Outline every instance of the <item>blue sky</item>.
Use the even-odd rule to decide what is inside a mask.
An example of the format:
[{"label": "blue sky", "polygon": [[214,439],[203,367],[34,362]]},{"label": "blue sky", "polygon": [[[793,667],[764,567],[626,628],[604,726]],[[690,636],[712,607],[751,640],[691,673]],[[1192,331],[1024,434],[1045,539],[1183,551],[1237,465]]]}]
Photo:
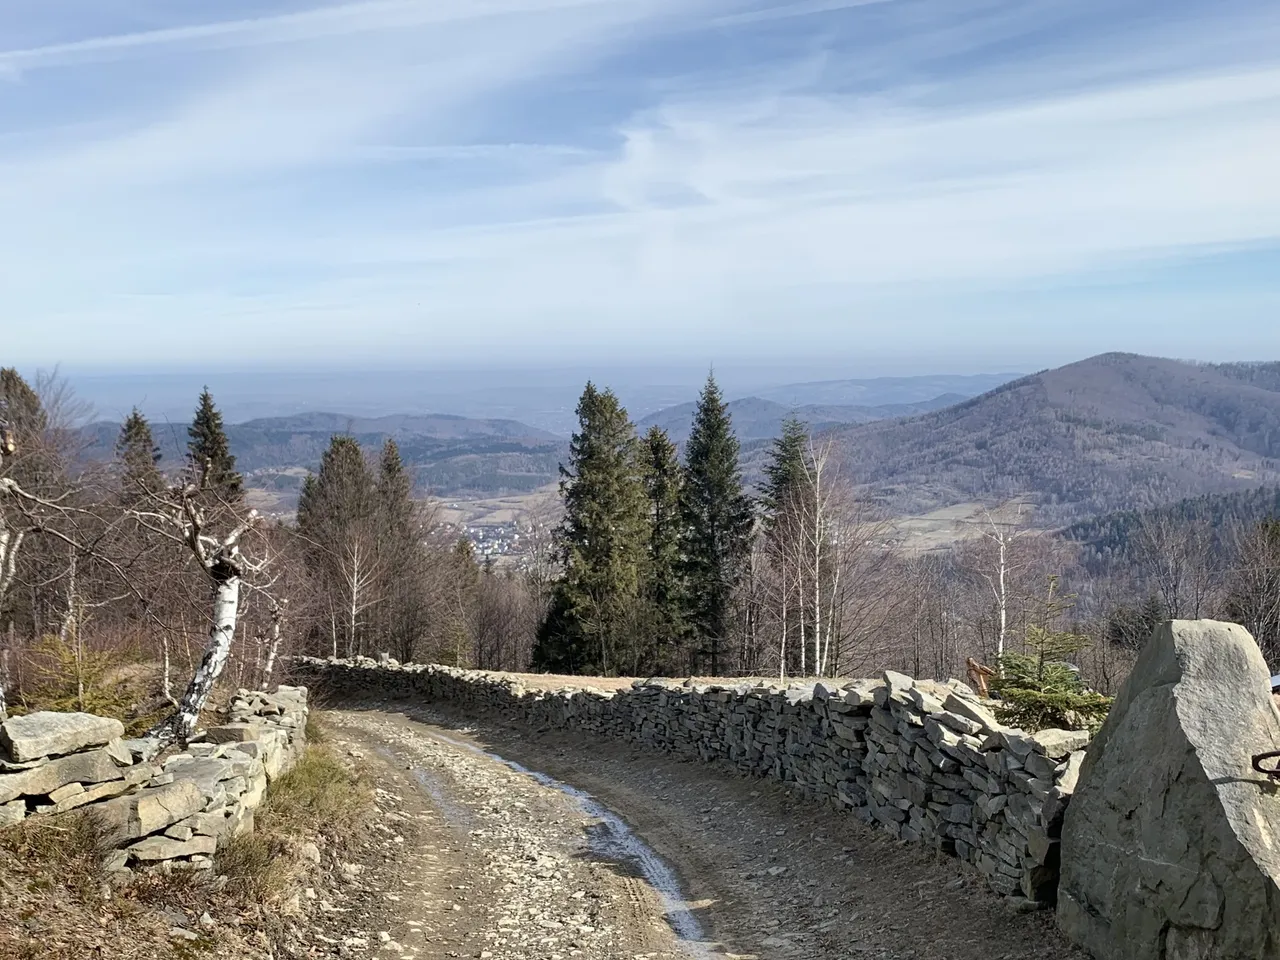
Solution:
[{"label": "blue sky", "polygon": [[1114,348],[1206,359],[1280,357],[1280,5],[1271,0],[363,0],[328,4],[310,0],[9,0],[0,7],[0,346],[9,362],[40,365],[509,362],[688,359],[858,358],[861,373],[878,358],[918,358],[928,369],[1032,368]]}]

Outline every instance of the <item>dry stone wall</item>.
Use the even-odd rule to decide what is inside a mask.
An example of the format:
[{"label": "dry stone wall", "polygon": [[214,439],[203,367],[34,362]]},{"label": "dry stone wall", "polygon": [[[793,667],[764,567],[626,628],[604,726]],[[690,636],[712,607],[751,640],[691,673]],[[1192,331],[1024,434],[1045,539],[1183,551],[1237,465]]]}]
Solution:
[{"label": "dry stone wall", "polygon": [[241,690],[231,704],[229,722],[198,734],[182,751],[157,760],[159,744],[148,739],[126,740],[121,722],[85,713],[40,712],[9,719],[0,725],[0,829],[24,821],[27,817],[57,814],[83,808],[96,819],[112,852],[106,860],[109,871],[160,864],[169,869],[209,869],[220,840],[253,828],[254,811],[261,804],[268,783],[290,768],[306,743],[307,688],[280,686],[274,694]]},{"label": "dry stone wall", "polygon": [[743,774],[787,781],[806,797],[845,809],[903,840],[926,843],[975,865],[997,892],[1047,904],[1056,898],[1060,831],[1088,740],[1086,732],[1050,730],[1029,734],[999,724],[987,704],[963,683],[923,681],[888,671],[880,680],[833,681],[793,687],[647,680],[618,691],[567,688],[550,692],[526,689],[516,677],[430,665],[402,665],[389,661],[301,658],[295,668],[308,682],[348,696],[385,696],[446,702],[471,713],[491,714],[540,728],[569,729],[634,742],[700,761],[724,761]]}]

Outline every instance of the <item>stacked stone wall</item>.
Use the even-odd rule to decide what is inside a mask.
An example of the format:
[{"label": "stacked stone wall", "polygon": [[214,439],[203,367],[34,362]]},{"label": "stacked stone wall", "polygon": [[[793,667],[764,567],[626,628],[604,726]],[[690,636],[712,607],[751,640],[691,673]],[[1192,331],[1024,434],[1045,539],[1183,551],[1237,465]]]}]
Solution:
[{"label": "stacked stone wall", "polygon": [[1031,734],[999,724],[984,701],[963,683],[923,681],[888,671],[880,680],[835,681],[789,687],[759,684],[708,684],[662,680],[635,681],[631,687],[611,692],[587,687],[548,691],[527,689],[518,677],[391,661],[300,659],[295,668],[306,680],[340,695],[407,698],[448,704],[468,713],[493,716],[543,729],[563,729],[638,743],[696,761],[723,761],[744,775],[773,778],[791,784],[802,796],[843,809],[903,840],[926,843],[976,866],[997,893],[1051,903],[1056,895],[1061,824],[1089,738],[1084,731],[1046,730]]},{"label": "stacked stone wall", "polygon": [[253,828],[254,812],[262,802],[268,783],[289,769],[303,749],[308,708],[306,687],[281,687],[273,694],[241,690],[230,705],[229,723],[203,730],[181,751],[159,758],[159,744],[149,739],[123,740],[124,726],[117,720],[84,713],[39,712],[9,719],[0,725],[0,829],[36,817],[82,810],[94,817],[110,850],[106,867],[113,872],[163,864],[166,869],[209,869],[220,841]]}]

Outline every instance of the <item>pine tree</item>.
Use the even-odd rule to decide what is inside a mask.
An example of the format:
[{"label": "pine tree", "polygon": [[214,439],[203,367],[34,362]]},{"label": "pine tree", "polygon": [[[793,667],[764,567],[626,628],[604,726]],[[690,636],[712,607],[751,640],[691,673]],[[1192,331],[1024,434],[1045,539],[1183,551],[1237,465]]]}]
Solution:
[{"label": "pine tree", "polygon": [[768,462],[763,467],[765,479],[760,499],[769,523],[775,523],[806,483],[805,458],[809,435],[807,426],[794,415],[783,421],[781,435],[774,439]]},{"label": "pine tree", "polygon": [[646,627],[656,648],[657,660],[648,672],[665,672],[680,665],[680,648],[688,632],[686,613],[688,600],[682,559],[683,523],[680,501],[683,477],[675,446],[664,431],[655,426],[646,433],[640,444],[641,474],[647,498],[649,529],[643,593],[648,606]]},{"label": "pine tree", "polygon": [[323,455],[318,471],[304,480],[297,511],[297,520],[300,531],[313,543],[329,552],[337,551],[339,542],[350,529],[358,525],[367,525],[373,520],[375,512],[375,482],[358,442],[350,435],[334,435]]},{"label": "pine tree", "polygon": [[44,494],[53,493],[52,483],[61,471],[52,447],[48,441],[49,419],[40,396],[14,368],[0,368],[0,429],[4,435],[0,441],[14,449],[3,457],[4,472],[30,493]]},{"label": "pine tree", "polygon": [[743,489],[739,457],[740,450],[724,400],[713,376],[709,375],[696,408],[691,434],[686,446],[686,465],[682,501],[686,540],[684,552],[691,599],[690,615],[695,632],[705,643],[713,676],[719,674],[722,643],[728,634],[731,606],[751,546],[752,506]]},{"label": "pine tree", "polygon": [[202,392],[192,424],[189,428],[188,463],[191,474],[201,482],[203,487],[223,502],[230,505],[238,504],[243,498],[243,479],[236,469],[236,461],[230,450],[221,415],[215,406],[210,393],[206,387]]},{"label": "pine tree", "polygon": [[588,383],[577,407],[580,430],[572,437],[568,467],[562,466],[561,494],[566,514],[558,533],[564,571],[535,652],[535,664],[545,669],[607,673],[617,670],[619,653],[629,642],[633,628],[645,550],[645,494],[636,471],[634,428],[615,396]]},{"label": "pine tree", "polygon": [[332,606],[330,619],[332,650],[337,651],[339,639],[345,640],[347,655],[366,652],[368,633],[368,612],[384,600],[385,570],[382,561],[374,478],[357,441],[350,436],[336,435],[323,455],[318,472],[304,481],[297,512],[298,529],[307,545],[306,564],[320,582]]},{"label": "pine tree", "polygon": [[161,453],[146,419],[135,407],[122,426],[116,445],[116,456],[121,469],[121,494],[127,500],[135,500],[159,493],[164,487],[164,478],[159,468]]},{"label": "pine tree", "polygon": [[14,435],[16,444],[19,449],[33,445],[42,435],[48,427],[48,417],[39,396],[15,368],[0,368],[0,418]]},{"label": "pine tree", "polygon": [[383,571],[386,578],[385,600],[378,608],[378,633],[402,661],[412,660],[418,652],[419,642],[428,631],[428,611],[422,583],[426,560],[423,544],[424,533],[417,504],[412,499],[413,481],[402,460],[397,444],[389,438],[384,444],[379,464],[375,488],[378,537]]},{"label": "pine tree", "polygon": [[383,516],[383,524],[388,534],[394,537],[402,537],[417,541],[417,532],[414,520],[415,507],[412,499],[413,481],[405,467],[395,440],[387,439],[384,444],[380,460],[376,488],[378,503]]}]

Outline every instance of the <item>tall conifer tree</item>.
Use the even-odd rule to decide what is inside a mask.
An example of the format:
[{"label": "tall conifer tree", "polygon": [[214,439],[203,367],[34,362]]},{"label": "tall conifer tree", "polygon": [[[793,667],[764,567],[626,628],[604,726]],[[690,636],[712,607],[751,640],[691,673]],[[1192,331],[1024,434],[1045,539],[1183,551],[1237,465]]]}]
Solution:
[{"label": "tall conifer tree", "polygon": [[116,455],[121,471],[121,495],[130,501],[156,494],[164,488],[164,479],[159,468],[161,454],[148,422],[135,406],[122,426],[116,445]]},{"label": "tall conifer tree", "polygon": [[683,474],[675,446],[663,430],[654,426],[643,437],[640,444],[641,474],[648,502],[649,528],[643,592],[649,606],[651,629],[657,634],[649,639],[657,646],[658,662],[652,666],[662,670],[684,665],[679,661],[680,647],[687,634],[687,609],[688,597],[682,553],[684,522],[680,500],[683,483]]},{"label": "tall conifer tree", "polygon": [[236,469],[236,461],[230,450],[221,414],[216,407],[207,386],[202,392],[192,424],[189,428],[188,461],[193,478],[202,478],[205,488],[227,504],[237,504],[243,499],[243,479]]},{"label": "tall conifer tree", "polygon": [[539,633],[534,663],[547,669],[609,673],[618,670],[619,652],[628,641],[639,595],[646,534],[645,493],[636,472],[635,429],[614,394],[588,383],[577,406],[579,429],[572,438],[568,465],[561,468],[561,492],[566,515],[558,533],[565,575],[557,587],[550,612]]},{"label": "tall conifer tree", "polygon": [[709,375],[696,407],[691,434],[686,446],[686,465],[682,501],[686,539],[684,554],[691,598],[690,617],[697,636],[703,641],[713,675],[719,675],[722,646],[729,629],[731,605],[749,553],[752,524],[752,505],[744,491],[739,461],[740,445],[733,432],[729,414],[713,375]]},{"label": "tall conifer tree", "polygon": [[769,459],[764,466],[765,480],[760,499],[770,525],[776,522],[780,514],[790,507],[794,499],[806,483],[805,457],[809,434],[806,425],[794,416],[790,416],[783,422],[781,435],[774,439]]}]

